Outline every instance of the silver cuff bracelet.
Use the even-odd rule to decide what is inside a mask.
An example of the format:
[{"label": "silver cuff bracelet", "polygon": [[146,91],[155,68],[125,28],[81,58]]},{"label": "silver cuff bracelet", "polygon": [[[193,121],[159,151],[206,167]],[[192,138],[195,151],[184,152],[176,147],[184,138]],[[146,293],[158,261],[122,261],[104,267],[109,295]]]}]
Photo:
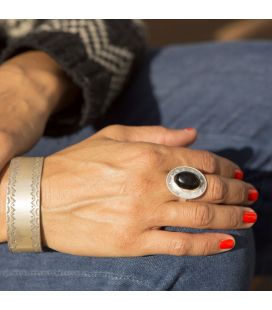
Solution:
[{"label": "silver cuff bracelet", "polygon": [[40,224],[40,185],[44,157],[15,157],[10,161],[9,175],[6,199],[6,209],[7,231],[9,250],[14,253],[23,252],[41,252],[42,250]]}]

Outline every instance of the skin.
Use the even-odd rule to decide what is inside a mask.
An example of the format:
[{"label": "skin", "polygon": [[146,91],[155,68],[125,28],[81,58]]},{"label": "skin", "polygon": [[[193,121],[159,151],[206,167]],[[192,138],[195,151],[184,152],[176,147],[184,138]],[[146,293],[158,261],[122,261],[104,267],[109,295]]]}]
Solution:
[{"label": "skin", "polygon": [[[5,165],[15,156],[23,153],[30,149],[39,139],[42,135],[47,122],[51,115],[71,103],[77,95],[78,90],[72,82],[64,73],[56,62],[50,56],[43,52],[37,51],[30,51],[18,55],[10,59],[0,66],[0,143],[1,147],[0,158],[0,171],[6,169]],[[6,229],[4,224],[5,218],[4,207],[5,201],[0,201],[0,243],[3,238]]]},{"label": "skin", "polygon": [[[244,229],[253,226],[242,222],[244,211],[254,212],[250,206],[253,203],[247,200],[249,190],[255,188],[250,184],[233,178],[236,169],[240,169],[235,163],[206,151],[194,150],[187,147],[198,137],[196,130],[177,130],[156,126],[129,126],[113,125],[105,128],[83,141],[45,158],[41,187],[41,224],[43,245],[64,253],[86,256],[140,256],[154,254],[187,255],[209,255],[226,251],[219,248],[220,241],[228,239],[234,239],[232,235],[221,233],[205,233],[193,234],[160,230],[165,226],[175,226],[197,228],[224,229]],[[22,104],[28,112],[23,116],[18,111],[15,117],[21,117],[21,127],[14,129],[14,122],[6,127],[2,126],[2,131],[7,132],[7,127],[12,132],[16,131],[17,135],[12,135],[13,140],[6,138],[11,152],[4,158],[0,186],[0,242],[6,242],[5,202],[8,173],[8,165],[4,166],[8,158],[30,147],[42,133],[48,117],[56,108],[63,97],[58,94],[56,104],[38,112],[31,115],[32,126],[28,126],[29,122],[29,111],[35,110],[36,98],[32,96],[32,104]],[[208,189],[202,197],[189,201],[183,201],[169,192],[165,184],[166,173],[174,167],[183,165],[192,166],[202,171],[206,176],[208,183]],[[16,144],[25,128],[30,128],[22,143]],[[20,111],[21,100],[13,106]],[[7,110],[8,117],[14,119],[14,114]],[[62,89],[66,89],[62,84]]]},{"label": "skin", "polygon": [[39,51],[30,51],[10,59],[0,66],[0,107],[1,111],[0,120],[0,143],[1,147],[0,158],[0,170],[4,167],[7,162],[16,155],[20,154],[30,149],[39,139],[42,135],[47,122],[51,114],[55,113],[73,100],[77,94],[78,90],[61,69],[47,54]]}]

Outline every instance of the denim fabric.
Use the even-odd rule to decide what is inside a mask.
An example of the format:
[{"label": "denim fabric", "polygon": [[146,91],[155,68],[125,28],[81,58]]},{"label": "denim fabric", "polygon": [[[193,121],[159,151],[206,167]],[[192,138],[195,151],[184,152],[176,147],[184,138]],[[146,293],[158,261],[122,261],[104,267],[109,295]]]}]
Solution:
[{"label": "denim fabric", "polygon": [[[270,138],[272,131],[272,98],[272,44],[268,42],[247,42],[249,43],[199,44],[167,47],[159,50],[150,51],[140,70],[136,73],[127,90],[116,102],[103,120],[92,127],[87,127],[72,135],[61,138],[43,138],[27,155],[46,155],[86,138],[95,131],[109,124],[116,123],[130,125],[151,125],[160,124],[172,128],[195,127],[199,130],[198,140],[193,144],[192,148],[209,150],[235,161],[244,169],[246,181],[252,182],[261,193],[260,200],[254,205],[260,219],[254,229],[257,248],[257,273],[271,272],[272,253],[271,249],[272,227],[270,223],[272,215],[272,206],[270,206],[270,192],[272,160],[272,143]],[[6,244],[0,245],[0,289],[5,290],[244,290],[248,288],[255,266],[255,249],[252,230],[234,230],[229,232],[235,236],[237,244],[234,250],[218,255],[203,257],[180,257],[161,255],[131,258],[110,258],[82,257],[64,254],[48,250],[40,254],[9,254]],[[173,230],[194,232],[199,230],[178,228],[167,228]]]}]

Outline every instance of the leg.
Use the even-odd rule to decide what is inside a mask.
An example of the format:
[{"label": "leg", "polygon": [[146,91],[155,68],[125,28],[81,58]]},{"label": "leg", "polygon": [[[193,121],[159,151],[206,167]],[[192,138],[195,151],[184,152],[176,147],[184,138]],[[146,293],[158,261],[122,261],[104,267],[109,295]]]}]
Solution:
[{"label": "leg", "polygon": [[[168,289],[179,290],[230,290],[247,289],[253,272],[254,252],[251,230],[245,231],[233,231],[238,242],[236,249],[230,252],[214,256],[202,257],[176,257],[164,255],[160,255],[135,258],[111,258],[79,257],[50,251],[40,254],[9,254],[6,245],[0,245],[0,289],[36,289],[123,290],[164,290]],[[234,60],[245,60],[245,56],[239,57],[241,51],[251,51],[259,48],[253,44],[252,48],[228,45],[230,50],[228,54],[225,46],[207,45],[202,45],[191,47],[166,49],[159,53],[152,55],[136,78],[128,92],[119,101],[115,107],[115,112],[111,111],[103,124],[99,124],[98,127],[111,123],[142,124],[161,124],[172,127],[180,127],[195,126],[201,131],[200,137],[195,147],[224,152],[229,150],[234,152],[236,161],[239,154],[239,147],[243,148],[242,141],[247,146],[252,146],[249,139],[243,139],[237,131],[237,136],[225,131],[234,129],[227,127],[219,129],[215,127],[223,106],[228,100],[225,93],[230,88],[233,93],[233,88],[226,84],[213,83],[220,77],[228,79],[224,71],[216,71],[216,64],[212,65],[216,58],[219,66],[227,62],[233,69],[237,67]],[[212,105],[214,113],[205,114],[210,102],[214,103],[216,98],[216,105]],[[236,94],[231,102],[233,107],[241,98]],[[210,126],[205,126],[203,115],[207,117]],[[36,148],[36,155],[42,155]],[[60,139],[57,146],[61,147]],[[222,120],[218,123],[223,126]],[[249,85],[243,85],[251,89]],[[237,146],[237,138],[240,144]],[[226,118],[231,121],[230,117]]]},{"label": "leg", "polygon": [[[147,60],[143,69],[132,84],[129,90],[119,101],[108,114],[107,119],[96,127],[103,126],[110,123],[118,123],[134,125],[144,125],[160,124],[170,127],[182,128],[195,126],[199,131],[199,138],[192,148],[207,149],[229,158],[239,163],[246,173],[246,180],[253,183],[260,191],[261,197],[255,207],[259,215],[258,223],[254,228],[257,246],[257,273],[271,273],[272,267],[272,242],[271,207],[268,203],[271,190],[271,140],[272,124],[270,120],[272,109],[270,102],[272,92],[271,88],[270,57],[272,50],[271,42],[252,43],[204,44],[182,47],[171,47],[153,52]],[[252,255],[251,268],[252,271],[254,254],[251,247],[242,249],[243,254],[237,262],[241,265],[248,262],[248,254]],[[229,252],[217,258],[219,263],[222,256],[232,258]],[[241,232],[250,238],[250,231]]]},{"label": "leg", "polygon": [[[244,278],[239,277],[240,271],[235,271],[238,275],[235,286],[229,281],[223,283],[225,268],[234,270],[236,267],[229,266],[230,261],[226,260],[226,264],[221,268],[217,268],[216,282],[210,283],[210,279],[201,282],[203,265],[206,274],[215,272],[215,265],[218,265],[216,257],[201,257],[201,265],[199,265],[200,258],[188,257],[178,257],[163,255],[129,258],[110,258],[82,257],[64,254],[49,250],[38,254],[27,253],[19,254],[11,254],[8,250],[7,244],[0,244],[0,290],[167,290],[220,289],[238,289],[246,282]],[[90,127],[86,128],[72,136],[56,139],[43,137],[39,142],[27,155],[32,156],[47,155],[86,138],[95,131]],[[248,274],[248,264],[245,264],[242,274]],[[237,254],[233,254],[233,260],[237,259]]]}]

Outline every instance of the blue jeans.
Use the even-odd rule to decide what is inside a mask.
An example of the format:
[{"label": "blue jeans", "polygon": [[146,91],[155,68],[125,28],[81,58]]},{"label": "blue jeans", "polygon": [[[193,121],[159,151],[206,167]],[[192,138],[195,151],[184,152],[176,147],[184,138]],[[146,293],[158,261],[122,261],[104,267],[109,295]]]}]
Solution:
[{"label": "blue jeans", "polygon": [[[109,124],[116,123],[131,125],[149,125],[160,124],[172,128],[195,127],[199,130],[198,139],[191,148],[207,149],[237,162],[244,169],[246,181],[252,182],[262,194],[255,208],[259,216],[259,222],[255,227],[257,250],[257,273],[270,272],[271,265],[272,226],[270,222],[272,214],[270,203],[270,192],[272,176],[272,121],[272,44],[267,42],[250,43],[202,44],[169,47],[149,52],[140,70],[136,73],[127,89],[112,107],[103,120],[91,127],[87,127],[71,135],[60,138],[43,137],[39,142],[28,154],[33,156],[49,154],[84,139],[97,130]],[[234,250],[219,255],[196,257],[181,257],[162,255],[128,258],[112,258],[82,257],[64,254],[49,250],[39,254],[10,254],[6,244],[0,244],[0,289],[5,290],[247,290],[255,268],[255,249],[252,229],[227,231],[235,236],[237,244]],[[174,230],[195,232],[197,229],[168,228]]]}]

